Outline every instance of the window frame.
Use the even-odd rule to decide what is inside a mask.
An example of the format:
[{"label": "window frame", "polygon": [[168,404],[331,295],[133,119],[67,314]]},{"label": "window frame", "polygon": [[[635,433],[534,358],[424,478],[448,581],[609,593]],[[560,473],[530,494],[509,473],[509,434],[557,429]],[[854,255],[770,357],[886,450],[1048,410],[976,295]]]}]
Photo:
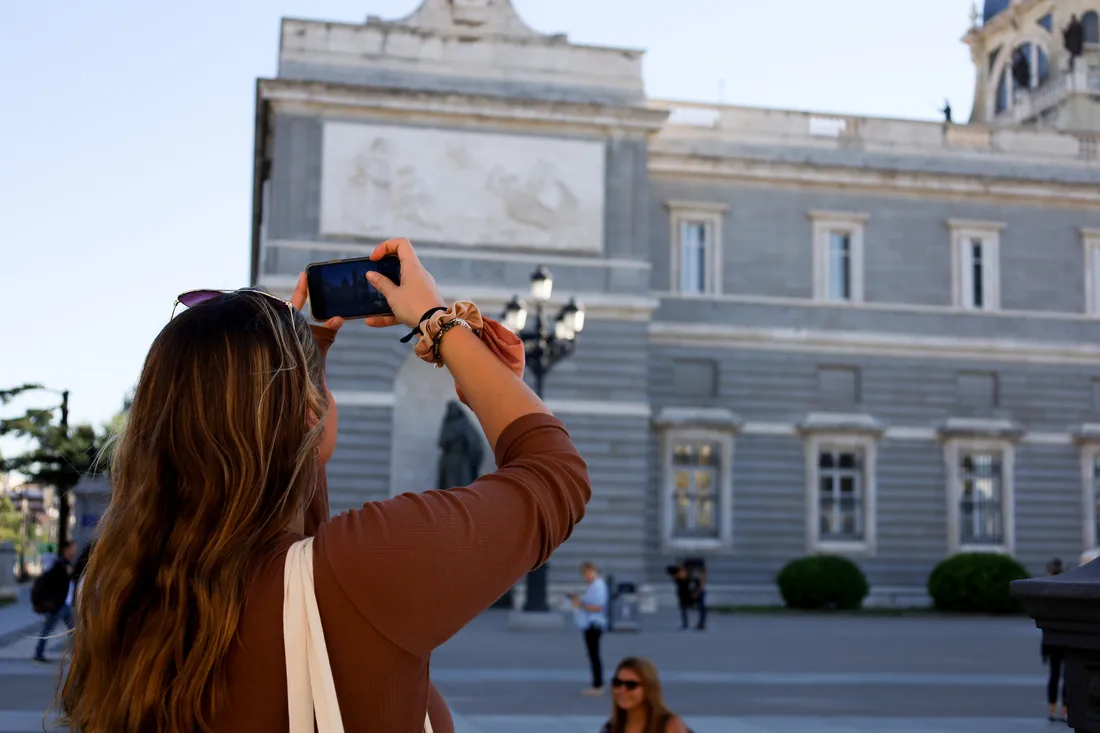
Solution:
[{"label": "window frame", "polygon": [[[944,456],[946,472],[947,520],[947,539],[948,553],[986,552],[1012,555],[1015,549],[1015,441],[1001,437],[952,437],[944,441]],[[964,544],[960,538],[961,523],[961,500],[962,494],[960,460],[966,452],[996,452],[1001,454],[1001,510],[1002,536],[1000,544]]]},{"label": "window frame", "polygon": [[[812,223],[813,269],[813,300],[834,305],[859,304],[865,301],[865,226],[871,215],[865,213],[813,210],[808,213]],[[834,233],[842,233],[849,237],[848,263],[849,269],[849,297],[845,299],[830,299],[829,288],[832,273],[831,250],[831,238]]]},{"label": "window frame", "polygon": [[[950,219],[947,223],[951,237],[953,307],[970,313],[995,312],[1001,310],[1000,239],[1005,225],[1001,223]],[[982,247],[982,283],[983,305],[979,307],[974,306],[973,270],[970,255],[970,248],[974,240],[980,240]]]},{"label": "window frame", "polygon": [[[689,417],[683,420],[667,420],[660,424],[660,451],[661,469],[659,473],[659,516],[662,549],[667,552],[698,551],[713,551],[732,548],[733,534],[733,464],[736,432],[739,426],[739,420],[721,424],[703,419],[693,420]],[[673,464],[673,449],[678,442],[709,442],[718,444],[720,456],[717,487],[718,536],[713,538],[701,538],[697,537],[681,538],[674,535],[674,510],[672,502],[675,491]]]},{"label": "window frame", "polygon": [[1100,519],[1097,509],[1097,498],[1095,470],[1096,463],[1100,458],[1100,425],[1085,425],[1079,437],[1080,456],[1082,515],[1082,546],[1085,553],[1094,552],[1100,549],[1100,538],[1097,525]]},{"label": "window frame", "polygon": [[1094,228],[1081,228],[1080,232],[1083,249],[1084,259],[1085,287],[1085,314],[1096,317],[1100,317],[1100,229]]},{"label": "window frame", "polygon": [[[806,547],[807,554],[834,554],[873,557],[877,551],[877,454],[880,435],[876,433],[827,429],[806,434],[804,439],[805,457]],[[857,541],[822,538],[820,528],[821,509],[819,456],[823,449],[844,450],[854,448],[863,452],[863,484],[862,488],[863,512],[863,538]]]},{"label": "window frame", "polygon": [[[664,203],[669,211],[670,235],[669,291],[691,297],[703,297],[720,295],[722,291],[722,243],[723,232],[722,223],[729,206],[720,202],[668,201]],[[704,274],[704,290],[700,293],[684,291],[681,286],[682,225],[689,222],[700,222],[709,226],[710,238],[704,245],[705,249],[704,260],[707,270]]]}]

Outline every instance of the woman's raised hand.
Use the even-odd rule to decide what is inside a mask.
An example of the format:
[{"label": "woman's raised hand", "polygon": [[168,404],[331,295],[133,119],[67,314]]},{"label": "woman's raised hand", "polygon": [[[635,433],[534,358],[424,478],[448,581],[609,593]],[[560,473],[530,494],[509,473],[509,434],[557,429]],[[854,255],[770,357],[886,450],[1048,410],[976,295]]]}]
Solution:
[{"label": "woman's raised hand", "polygon": [[373,271],[367,273],[367,279],[386,299],[395,315],[370,317],[366,319],[367,326],[384,327],[401,324],[413,329],[419,325],[421,317],[430,309],[447,306],[439,293],[434,279],[418,259],[411,244],[406,238],[383,241],[370,255],[370,259],[378,260],[385,256],[397,256],[400,261],[400,286],[385,276]]},{"label": "woman's raised hand", "polygon": [[[308,297],[308,285],[306,273],[302,272],[299,276],[296,286],[291,298],[291,303],[293,307],[299,310],[303,309]],[[344,319],[340,317],[334,317],[327,320],[323,325],[327,328],[337,331],[344,325]]]}]

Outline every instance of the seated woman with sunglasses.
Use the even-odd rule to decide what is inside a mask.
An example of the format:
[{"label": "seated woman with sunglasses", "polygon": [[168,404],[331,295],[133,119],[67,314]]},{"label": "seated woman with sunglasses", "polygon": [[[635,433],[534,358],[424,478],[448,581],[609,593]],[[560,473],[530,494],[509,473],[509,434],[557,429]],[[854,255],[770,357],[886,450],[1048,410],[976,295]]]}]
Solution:
[{"label": "seated woman with sunglasses", "polygon": [[645,658],[629,657],[620,661],[612,680],[612,714],[610,720],[601,728],[601,733],[691,733],[680,718],[674,715],[664,704],[661,686],[656,666]]},{"label": "seated woman with sunglasses", "polygon": [[561,423],[470,327],[472,310],[459,319],[442,301],[434,283],[405,239],[380,244],[371,257],[395,254],[401,261],[401,285],[370,280],[386,296],[396,316],[368,320],[367,326],[424,328],[415,352],[447,367],[494,449],[499,469],[462,488],[403,495],[328,518],[323,475],[336,441],[337,412],[324,378],[324,349],[343,323],[337,319],[312,332],[300,310],[307,297],[302,278],[290,304],[252,290],[180,298],[191,307],[173,318],[156,338],[144,364],[125,430],[113,454],[112,497],[85,577],[69,675],[60,693],[65,722],[82,733],[276,732],[289,730],[287,666],[284,657],[284,566],[289,547],[312,547],[313,580],[342,730],[453,733],[450,713],[429,679],[430,654],[552,554],[581,519],[591,492],[587,469]]}]

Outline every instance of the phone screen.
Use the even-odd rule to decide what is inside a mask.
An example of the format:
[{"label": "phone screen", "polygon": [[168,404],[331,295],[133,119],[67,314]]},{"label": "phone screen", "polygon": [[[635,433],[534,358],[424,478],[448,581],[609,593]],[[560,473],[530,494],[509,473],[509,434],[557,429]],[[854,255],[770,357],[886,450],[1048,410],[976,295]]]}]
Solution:
[{"label": "phone screen", "polygon": [[306,269],[311,314],[315,320],[324,321],[337,316],[352,319],[383,315],[392,315],[392,311],[384,296],[366,280],[366,272],[374,270],[387,277],[396,284],[400,284],[400,260],[395,256],[387,256],[373,262],[369,257],[310,264]]}]

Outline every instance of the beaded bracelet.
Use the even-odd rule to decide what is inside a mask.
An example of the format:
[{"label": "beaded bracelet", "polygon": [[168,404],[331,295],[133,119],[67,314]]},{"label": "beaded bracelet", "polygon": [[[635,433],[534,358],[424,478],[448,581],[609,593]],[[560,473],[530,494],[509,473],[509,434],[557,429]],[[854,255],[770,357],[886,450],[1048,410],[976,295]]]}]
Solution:
[{"label": "beaded bracelet", "polygon": [[458,301],[445,311],[433,313],[420,324],[420,335],[414,349],[418,357],[439,367],[443,366],[439,350],[439,345],[444,333],[457,326],[466,328],[480,337],[484,321],[476,305],[468,301]]},{"label": "beaded bracelet", "polygon": [[432,356],[433,360],[437,366],[444,366],[440,352],[442,340],[445,334],[454,327],[463,327],[472,332],[475,331],[466,320],[456,317],[442,324],[438,333],[434,339],[432,349]]}]

